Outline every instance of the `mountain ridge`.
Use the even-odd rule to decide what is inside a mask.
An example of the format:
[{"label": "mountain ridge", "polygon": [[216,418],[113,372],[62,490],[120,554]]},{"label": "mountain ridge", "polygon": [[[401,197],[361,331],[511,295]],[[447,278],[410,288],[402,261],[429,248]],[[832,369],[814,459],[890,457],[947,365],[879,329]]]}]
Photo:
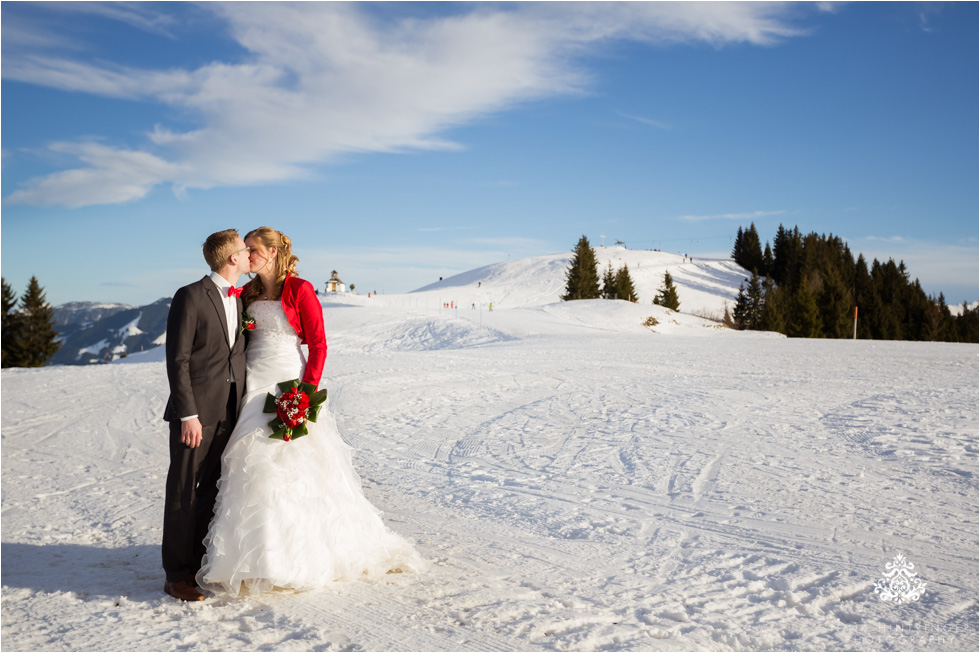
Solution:
[{"label": "mountain ridge", "polygon": [[165,343],[166,324],[171,298],[165,297],[147,305],[137,307],[99,302],[73,302],[55,307],[55,319],[61,347],[51,360],[51,364],[84,365],[111,361],[133,353],[150,349]]}]

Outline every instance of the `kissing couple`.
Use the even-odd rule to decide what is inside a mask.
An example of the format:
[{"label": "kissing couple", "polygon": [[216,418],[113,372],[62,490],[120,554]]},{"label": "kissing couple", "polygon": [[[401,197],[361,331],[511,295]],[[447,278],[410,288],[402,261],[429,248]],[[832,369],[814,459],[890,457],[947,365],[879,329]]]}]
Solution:
[{"label": "kissing couple", "polygon": [[[170,425],[170,464],[166,484],[162,553],[166,593],[183,601],[205,600],[204,591],[217,595],[256,594],[278,588],[307,591],[337,581],[398,571],[420,571],[426,564],[409,543],[384,525],[380,513],[365,497],[352,463],[351,449],[343,442],[330,411],[298,406],[309,417],[302,426],[285,432],[270,421],[291,385],[317,393],[327,354],[322,307],[312,284],[298,277],[290,239],[275,229],[261,226],[242,237],[233,228],[209,235],[202,249],[211,274],[176,291],[171,304],[166,330],[166,365],[171,394],[163,417]],[[234,287],[243,273],[255,276],[242,287]]]}]

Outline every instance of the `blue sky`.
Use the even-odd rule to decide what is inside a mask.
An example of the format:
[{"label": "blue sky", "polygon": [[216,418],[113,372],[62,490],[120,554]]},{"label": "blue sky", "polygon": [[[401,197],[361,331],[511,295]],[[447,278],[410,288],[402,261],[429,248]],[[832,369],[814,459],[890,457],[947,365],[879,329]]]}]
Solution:
[{"label": "blue sky", "polygon": [[321,286],[334,268],[360,291],[407,292],[456,273],[498,261],[570,250],[580,237],[708,257],[727,257],[737,228],[754,222],[765,242],[780,225],[839,235],[870,260],[902,259],[927,291],[953,303],[978,300],[978,3],[531,3],[229,3],[2,3],[2,274],[19,294],[36,274],[52,304],[78,300],[150,303],[206,273],[199,246],[213,230],[271,225],[293,237],[302,275]]}]

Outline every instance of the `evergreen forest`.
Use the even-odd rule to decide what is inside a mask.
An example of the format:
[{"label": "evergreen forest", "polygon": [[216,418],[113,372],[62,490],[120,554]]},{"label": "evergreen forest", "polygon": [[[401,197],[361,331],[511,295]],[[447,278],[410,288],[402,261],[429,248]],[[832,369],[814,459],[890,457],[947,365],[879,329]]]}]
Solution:
[{"label": "evergreen forest", "polygon": [[828,338],[850,338],[854,336],[854,317],[857,310],[857,337],[863,339],[965,342],[977,343],[980,318],[977,307],[971,308],[964,302],[961,313],[953,316],[942,293],[937,296],[927,295],[917,279],[912,280],[903,262],[873,260],[870,265],[860,253],[855,259],[846,243],[834,235],[802,234],[796,226],[791,231],[780,225],[772,242],[763,248],[754,223],[746,229],[738,228],[731,258],[753,275],[741,285],[731,317],[734,328],[776,331],[792,337]]}]

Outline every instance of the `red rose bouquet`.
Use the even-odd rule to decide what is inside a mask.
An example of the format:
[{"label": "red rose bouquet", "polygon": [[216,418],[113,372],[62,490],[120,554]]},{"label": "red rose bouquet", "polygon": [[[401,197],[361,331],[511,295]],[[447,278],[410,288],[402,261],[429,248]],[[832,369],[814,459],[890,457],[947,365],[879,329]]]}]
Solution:
[{"label": "red rose bouquet", "polygon": [[274,432],[268,437],[287,441],[308,434],[307,422],[316,422],[319,412],[327,397],[327,389],[318,390],[312,383],[302,383],[297,379],[277,384],[282,393],[277,397],[269,392],[267,396],[264,412],[277,414],[275,418],[268,423]]}]

